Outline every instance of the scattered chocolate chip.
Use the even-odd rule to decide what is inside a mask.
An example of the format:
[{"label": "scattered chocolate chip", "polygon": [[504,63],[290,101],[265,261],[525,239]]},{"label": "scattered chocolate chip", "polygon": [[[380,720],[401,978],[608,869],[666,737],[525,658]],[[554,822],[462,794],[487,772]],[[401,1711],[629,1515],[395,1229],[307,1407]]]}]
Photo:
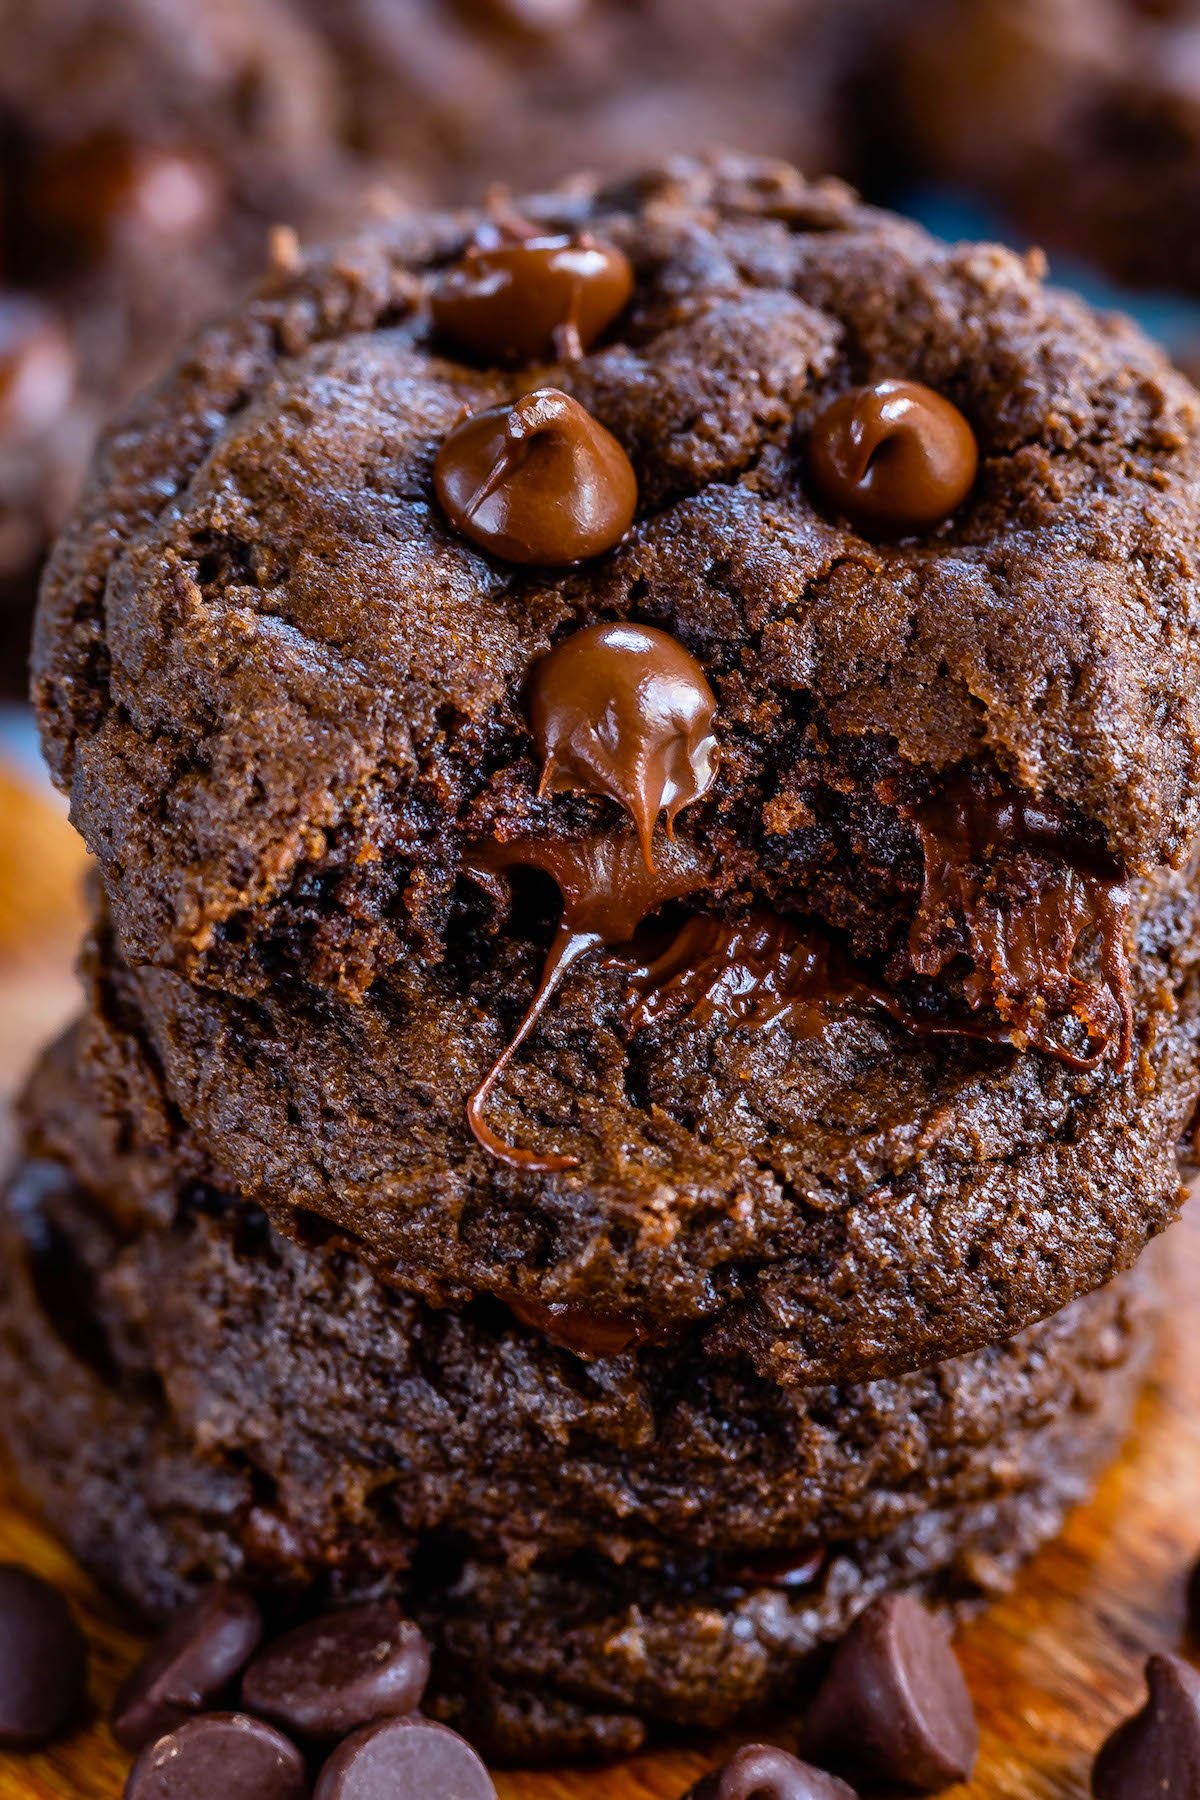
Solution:
[{"label": "scattered chocolate chip", "polygon": [[496,1789],[482,1761],[466,1741],[446,1727],[422,1717],[389,1719],[358,1731],[339,1746],[320,1773],[313,1800],[435,1800],[496,1800]]},{"label": "scattered chocolate chip", "polygon": [[337,1610],[299,1627],[268,1646],[252,1661],[242,1681],[242,1704],[305,1738],[334,1739],[376,1720],[410,1713],[420,1702],[429,1675],[430,1661],[427,1645],[418,1627],[404,1616],[397,1602],[390,1599]]},{"label": "scattered chocolate chip", "polygon": [[855,1800],[854,1791],[836,1776],[810,1766],[782,1749],[762,1744],[750,1744],[739,1749],[722,1766],[706,1775],[689,1790],[683,1800]]},{"label": "scattered chocolate chip", "polygon": [[913,1596],[893,1593],[869,1605],[838,1645],[807,1720],[800,1749],[817,1763],[851,1775],[898,1783],[921,1792],[935,1792],[970,1775],[978,1749],[978,1731],[972,1702],[945,1628]]},{"label": "scattered chocolate chip", "polygon": [[540,793],[570,791],[606,795],[624,807],[634,821],[647,867],[653,867],[652,838],[659,816],[665,813],[669,833],[678,813],[708,790],[716,770],[716,742],[712,729],[716,708],[714,694],[699,664],[675,639],[659,629],[629,623],[592,624],[564,639],[535,665],[529,691],[529,717],[543,765]]},{"label": "scattered chocolate chip", "polygon": [[137,1750],[214,1702],[243,1669],[261,1641],[263,1621],[256,1601],[242,1589],[218,1583],[205,1589],[175,1617],[127,1678],[115,1701],[110,1723],[116,1739],[127,1748]]},{"label": "scattered chocolate chip", "polygon": [[25,441],[52,427],[63,416],[74,391],[78,363],[70,340],[60,321],[40,303],[24,296],[8,295],[0,299],[0,437]]},{"label": "scattered chocolate chip", "polygon": [[1149,1697],[1143,1708],[1118,1727],[1101,1748],[1092,1771],[1092,1791],[1097,1800],[1159,1800],[1200,1794],[1200,1675],[1180,1658],[1170,1655],[1151,1656],[1145,1666]]},{"label": "scattered chocolate chip", "polygon": [[811,433],[810,455],[813,478],[826,503],[861,529],[886,536],[905,535],[930,529],[949,518],[969,494],[978,469],[978,446],[968,421],[953,404],[920,382],[891,379],[850,391],[833,402],[818,418]]},{"label": "scattered chocolate chip", "polygon": [[85,1640],[65,1599],[55,1588],[27,1569],[11,1564],[0,1565],[0,1746],[29,1749],[56,1739],[72,1725],[82,1708],[86,1685],[87,1655]]},{"label": "scattered chocolate chip", "polygon": [[542,387],[512,404],[495,406],[466,419],[446,436],[435,463],[435,486],[440,503],[456,530],[493,555],[514,563],[552,567],[572,564],[600,555],[620,542],[632,524],[637,502],[637,483],[630,461],[616,439],[578,403],[557,389]]},{"label": "scattered chocolate chip", "polygon": [[191,1718],[144,1748],[131,1770],[124,1791],[124,1800],[306,1800],[308,1785],[303,1756],[287,1738],[265,1722],[237,1713],[210,1713]]},{"label": "scattered chocolate chip", "polygon": [[496,245],[476,245],[442,274],[431,297],[432,316],[440,333],[462,349],[495,362],[522,364],[580,356],[621,312],[633,291],[633,271],[622,251],[586,236],[531,235]]}]

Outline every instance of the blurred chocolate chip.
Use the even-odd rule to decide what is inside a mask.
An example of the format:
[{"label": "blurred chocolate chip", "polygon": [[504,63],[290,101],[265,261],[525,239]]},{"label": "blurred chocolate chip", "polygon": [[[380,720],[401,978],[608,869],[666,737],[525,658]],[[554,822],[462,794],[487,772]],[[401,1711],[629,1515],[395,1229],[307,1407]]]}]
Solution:
[{"label": "blurred chocolate chip", "polygon": [[313,1800],[436,1800],[496,1800],[496,1790],[486,1768],[469,1744],[448,1728],[422,1717],[392,1719],[365,1728],[344,1741],[321,1770]]},{"label": "blurred chocolate chip", "polygon": [[918,1600],[904,1593],[881,1597],[866,1609],[839,1643],[809,1713],[801,1743],[802,1753],[817,1763],[850,1775],[894,1783],[923,1792],[935,1792],[970,1775],[978,1749],[978,1731],[972,1702],[945,1628]]},{"label": "blurred chocolate chip", "polygon": [[124,1800],[306,1800],[308,1784],[304,1761],[296,1747],[268,1723],[237,1713],[210,1713],[191,1718],[147,1746],[132,1767],[124,1791]]},{"label": "blurred chocolate chip", "polygon": [[620,250],[586,236],[532,235],[508,242],[474,247],[441,275],[431,298],[432,317],[441,335],[466,351],[494,362],[521,364],[578,356],[592,344],[625,306],[633,289],[633,273],[628,260]]},{"label": "blurred chocolate chip", "polygon": [[1145,1669],[1149,1695],[1144,1707],[1116,1729],[1101,1748],[1092,1773],[1092,1791],[1097,1800],[1164,1800],[1168,1797],[1200,1795],[1200,1676],[1187,1663],[1172,1655],[1150,1656]]},{"label": "blurred chocolate chip", "polygon": [[707,790],[715,774],[716,741],[712,731],[717,702],[701,667],[676,639],[659,629],[628,623],[592,624],[566,637],[536,664],[530,681],[528,713],[543,766],[539,792],[577,792],[606,795],[626,809],[635,824],[647,868],[653,867],[652,840],[658,818],[665,813],[669,832],[678,813]]},{"label": "blurred chocolate chip", "polygon": [[76,354],[67,332],[56,316],[39,302],[29,297],[11,294],[0,297],[0,440],[30,440],[55,425],[65,412],[74,392],[77,370]]},{"label": "blurred chocolate chip", "polygon": [[419,1704],[430,1673],[429,1651],[419,1628],[404,1616],[397,1602],[389,1599],[332,1612],[301,1626],[271,1644],[254,1659],[242,1680],[243,1705],[306,1738],[333,1739],[376,1720],[410,1713]]},{"label": "blurred chocolate chip", "polygon": [[589,8],[590,0],[464,0],[469,12],[485,22],[501,29],[524,35],[543,36],[558,32],[581,21]]},{"label": "blurred chocolate chip", "polygon": [[811,474],[822,497],[832,509],[863,530],[885,536],[901,536],[928,530],[946,521],[963,502],[973,486],[978,466],[978,449],[972,429],[958,408],[920,382],[890,379],[843,394],[822,413],[813,426],[810,443]]},{"label": "blurred chocolate chip", "polygon": [[222,200],[217,173],[208,157],[189,148],[146,144],[110,134],[54,149],[42,158],[31,179],[30,205],[42,226],[57,234],[65,246],[91,256],[102,255],[119,242],[153,247],[192,244],[209,232],[217,218]]},{"label": "blurred chocolate chip", "polygon": [[836,1776],[812,1767],[782,1749],[760,1744],[751,1744],[742,1747],[720,1767],[706,1775],[689,1790],[683,1800],[855,1800],[854,1791]]},{"label": "blurred chocolate chip", "polygon": [[256,1600],[239,1588],[217,1583],[205,1589],[176,1615],[125,1681],[114,1704],[110,1722],[116,1739],[127,1748],[136,1750],[214,1702],[243,1669],[262,1639],[262,1619]]},{"label": "blurred chocolate chip", "polygon": [[511,405],[494,406],[469,417],[448,434],[436,459],[434,475],[438,498],[451,523],[466,537],[495,556],[514,563],[552,567],[567,565],[600,555],[620,542],[632,524],[637,502],[637,482],[629,459],[616,439],[575,400],[551,387],[532,391]]},{"label": "blurred chocolate chip", "polygon": [[56,1739],[74,1723],[82,1707],[86,1687],[87,1651],[85,1640],[65,1599],[55,1588],[30,1571],[14,1564],[0,1565],[0,1746],[29,1749]]}]

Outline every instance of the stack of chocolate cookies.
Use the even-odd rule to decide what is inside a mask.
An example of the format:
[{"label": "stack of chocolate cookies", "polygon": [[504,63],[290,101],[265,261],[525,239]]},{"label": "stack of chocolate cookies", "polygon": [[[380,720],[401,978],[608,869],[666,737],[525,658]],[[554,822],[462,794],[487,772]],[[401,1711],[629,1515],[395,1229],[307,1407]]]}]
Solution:
[{"label": "stack of chocolate cookies", "polygon": [[468,214],[405,216],[278,273],[242,312],[209,330],[107,439],[44,585],[35,667],[45,750],[98,866],[85,1013],[31,1077],[7,1204],[0,1362],[9,1448],[28,1490],[94,1571],[152,1614],[216,1575],[252,1584],[285,1611],[379,1591],[398,1593],[435,1646],[430,1707],[493,1755],[526,1760],[635,1749],[659,1725],[714,1727],[791,1703],[815,1657],[877,1594],[907,1589],[951,1610],[978,1604],[1054,1529],[1117,1442],[1143,1362],[1154,1295],[1140,1252],[1179,1209],[1178,1149],[1200,1089],[1200,932],[1192,857],[1200,823],[1200,399],[1133,327],[1045,287],[1037,258],[941,242],[779,164],[726,158]]}]

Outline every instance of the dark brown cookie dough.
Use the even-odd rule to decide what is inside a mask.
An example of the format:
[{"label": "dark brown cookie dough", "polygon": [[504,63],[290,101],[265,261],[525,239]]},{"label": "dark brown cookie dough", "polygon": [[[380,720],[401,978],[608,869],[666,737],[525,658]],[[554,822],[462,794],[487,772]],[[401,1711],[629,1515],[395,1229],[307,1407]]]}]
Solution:
[{"label": "dark brown cookie dough", "polygon": [[[915,984],[917,1005],[983,975],[982,1009],[1014,1016],[962,909],[917,917],[939,819],[965,785],[986,812],[965,884],[995,928],[1060,882],[1182,859],[1200,818],[1196,741],[1196,399],[1134,329],[1043,288],[1036,268],[992,247],[950,247],[775,164],[729,161],[682,167],[594,194],[584,185],[525,207],[545,227],[588,230],[626,250],[638,274],[634,302],[589,355],[536,376],[568,391],[624,444],[639,478],[640,514],[625,545],[561,575],[491,559],[450,528],[433,495],[432,461],[460,414],[515,397],[532,376],[456,360],[430,336],[429,286],[474,227],[461,217],[408,216],[279,278],[239,317],[200,338],[169,381],[111,435],[48,578],[35,662],[46,748],[106,882],[125,954],[249,996],[291,971],[357,1000],[391,962],[439,960],[478,920],[478,895],[463,868],[479,843],[617,829],[611,801],[544,793],[521,701],[531,666],[557,638],[596,618],[626,617],[670,631],[701,664],[718,697],[719,777],[679,823],[709,875],[700,905],[817,912],[893,982]],[[849,386],[896,376],[920,380],[962,410],[980,446],[980,474],[968,501],[942,526],[893,543],[860,536],[814,498],[806,450],[813,421]],[[1025,823],[1006,841],[992,817],[1014,804]]]},{"label": "dark brown cookie dough", "polygon": [[1200,254],[1191,225],[1200,206],[1200,57],[1196,6],[1182,0],[921,0],[892,11],[893,43],[878,47],[873,118],[886,120],[894,175],[896,134],[909,145],[923,173],[959,183],[1000,203],[1019,226],[1050,246],[1083,254],[1122,279],[1170,288],[1200,289]]},{"label": "dark brown cookie dough", "polygon": [[785,1382],[872,1376],[909,1368],[1008,1336],[1129,1266],[1182,1202],[1175,1147],[1195,1109],[1200,1052],[1200,978],[1195,883],[1184,875],[1162,885],[1136,940],[1136,1049],[1126,1070],[1072,1071],[1053,1058],[954,1038],[919,1038],[861,999],[832,1002],[811,1017],[754,1031],[717,1017],[670,1016],[631,1036],[627,971],[584,963],[544,1022],[527,1061],[512,1066],[492,1097],[491,1120],[507,1139],[576,1153],[578,1167],[541,1176],[503,1166],[471,1140],[462,1102],[502,1046],[539,970],[540,944],[505,937],[463,992],[461,971],[395,964],[357,1007],[291,980],[250,1001],[219,996],[164,970],[123,968],[103,932],[88,957],[89,1010],[66,1052],[89,1099],[63,1105],[56,1067],[36,1078],[26,1108],[47,1154],[70,1154],[84,1116],[100,1136],[87,1163],[93,1182],[136,1120],[135,1149],[108,1188],[168,1217],[180,1176],[246,1194],[293,1234],[319,1219],[400,1284],[438,1304],[492,1294],[559,1337],[621,1345],[704,1326],[708,1346],[747,1352],[763,1375]]},{"label": "dark brown cookie dough", "polygon": [[784,1390],[758,1380],[741,1361],[646,1351],[588,1364],[489,1308],[439,1313],[380,1284],[335,1244],[301,1246],[275,1237],[259,1214],[204,1190],[181,1190],[169,1224],[109,1212],[62,1163],[26,1161],[9,1185],[0,1327],[0,1380],[8,1445],[26,1488],[93,1571],[144,1609],[160,1613],[213,1573],[258,1583],[287,1600],[396,1588],[436,1643],[433,1710],[464,1727],[483,1749],[519,1760],[634,1748],[659,1723],[714,1727],[791,1701],[817,1644],[840,1631],[872,1594],[903,1584],[950,1605],[976,1604],[1055,1528],[1121,1430],[1146,1340],[1148,1274],[1130,1276],[1017,1339],[925,1373],[865,1385]]}]

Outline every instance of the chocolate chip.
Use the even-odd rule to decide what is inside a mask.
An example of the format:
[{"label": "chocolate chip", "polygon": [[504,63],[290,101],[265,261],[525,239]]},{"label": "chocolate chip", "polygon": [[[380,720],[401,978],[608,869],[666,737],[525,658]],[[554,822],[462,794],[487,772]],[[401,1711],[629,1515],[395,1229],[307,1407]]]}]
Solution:
[{"label": "chocolate chip", "polygon": [[559,32],[582,20],[588,9],[589,0],[467,0],[470,9],[495,26],[523,35],[543,36]]},{"label": "chocolate chip", "polygon": [[124,1800],[306,1800],[308,1785],[303,1757],[287,1738],[263,1721],[236,1713],[212,1713],[190,1718],[146,1747],[134,1764],[124,1790]]},{"label": "chocolate chip", "polygon": [[306,1738],[324,1739],[339,1737],[375,1720],[410,1713],[420,1702],[429,1674],[429,1651],[419,1628],[405,1617],[395,1600],[383,1600],[333,1612],[301,1626],[269,1645],[248,1667],[242,1683],[243,1705]]},{"label": "chocolate chip", "polygon": [[969,494],[978,469],[978,446],[968,421],[953,404],[920,382],[891,379],[853,390],[837,399],[818,418],[811,433],[810,456],[813,479],[824,501],[858,527],[887,537],[926,531],[948,519]]},{"label": "chocolate chip", "polygon": [[439,501],[454,527],[480,547],[509,562],[551,567],[568,565],[601,555],[621,541],[633,522],[638,489],[631,463],[616,439],[578,403],[555,388],[540,388],[511,405],[498,405],[471,416],[448,434],[435,461],[435,485]]},{"label": "chocolate chip", "polygon": [[149,248],[194,243],[214,225],[222,200],[215,168],[206,156],[189,148],[146,145],[112,134],[57,147],[42,158],[32,179],[32,202],[40,219],[65,240],[68,247],[98,257],[120,241]]},{"label": "chocolate chip", "polygon": [[257,1647],[262,1635],[262,1619],[256,1601],[244,1591],[224,1584],[213,1584],[179,1612],[128,1677],[119,1692],[111,1716],[112,1731],[121,1745],[136,1750],[169,1730],[189,1715],[208,1707],[241,1672]]},{"label": "chocolate chip", "polygon": [[635,823],[647,867],[653,867],[652,838],[659,815],[665,813],[669,831],[677,814],[706,791],[715,775],[714,694],[699,664],[673,637],[655,628],[628,623],[594,624],[567,637],[537,663],[532,674],[529,697],[530,720],[543,764],[540,793],[570,791],[606,795],[625,808]]},{"label": "chocolate chip", "polygon": [[86,1643],[65,1599],[56,1589],[30,1571],[16,1565],[0,1564],[0,1746],[28,1749],[54,1740],[69,1728],[81,1710],[86,1687],[87,1655]]},{"label": "chocolate chip", "polygon": [[509,1309],[518,1320],[556,1344],[584,1358],[605,1358],[617,1355],[644,1342],[647,1334],[640,1322],[631,1315],[600,1312],[571,1303],[541,1303],[514,1298],[508,1301]]},{"label": "chocolate chip", "polygon": [[1200,1675],[1178,1657],[1167,1655],[1150,1656],[1145,1669],[1149,1695],[1145,1706],[1116,1729],[1101,1748],[1092,1773],[1092,1791],[1097,1800],[1162,1800],[1166,1797],[1200,1795]]},{"label": "chocolate chip", "polygon": [[622,311],[633,289],[633,272],[622,251],[586,236],[532,235],[496,245],[476,245],[441,275],[431,299],[432,316],[440,333],[464,350],[495,362],[522,364],[581,355]]},{"label": "chocolate chip", "polygon": [[77,367],[75,353],[67,333],[55,315],[38,302],[22,296],[10,295],[0,298],[0,437],[7,439],[30,439],[49,429],[63,416],[74,392]]},{"label": "chocolate chip", "polygon": [[422,1717],[387,1720],[358,1731],[340,1746],[322,1769],[313,1800],[435,1800],[496,1800],[496,1790],[486,1768],[469,1744],[450,1729]]},{"label": "chocolate chip", "polygon": [[782,1749],[762,1744],[750,1744],[739,1749],[722,1766],[706,1775],[689,1790],[683,1800],[855,1800],[853,1790],[837,1777],[807,1764]]},{"label": "chocolate chip", "polygon": [[801,1745],[804,1754],[823,1766],[933,1793],[970,1775],[978,1748],[978,1731],[971,1699],[944,1627],[912,1595],[894,1593],[872,1603],[838,1645],[809,1713]]}]

